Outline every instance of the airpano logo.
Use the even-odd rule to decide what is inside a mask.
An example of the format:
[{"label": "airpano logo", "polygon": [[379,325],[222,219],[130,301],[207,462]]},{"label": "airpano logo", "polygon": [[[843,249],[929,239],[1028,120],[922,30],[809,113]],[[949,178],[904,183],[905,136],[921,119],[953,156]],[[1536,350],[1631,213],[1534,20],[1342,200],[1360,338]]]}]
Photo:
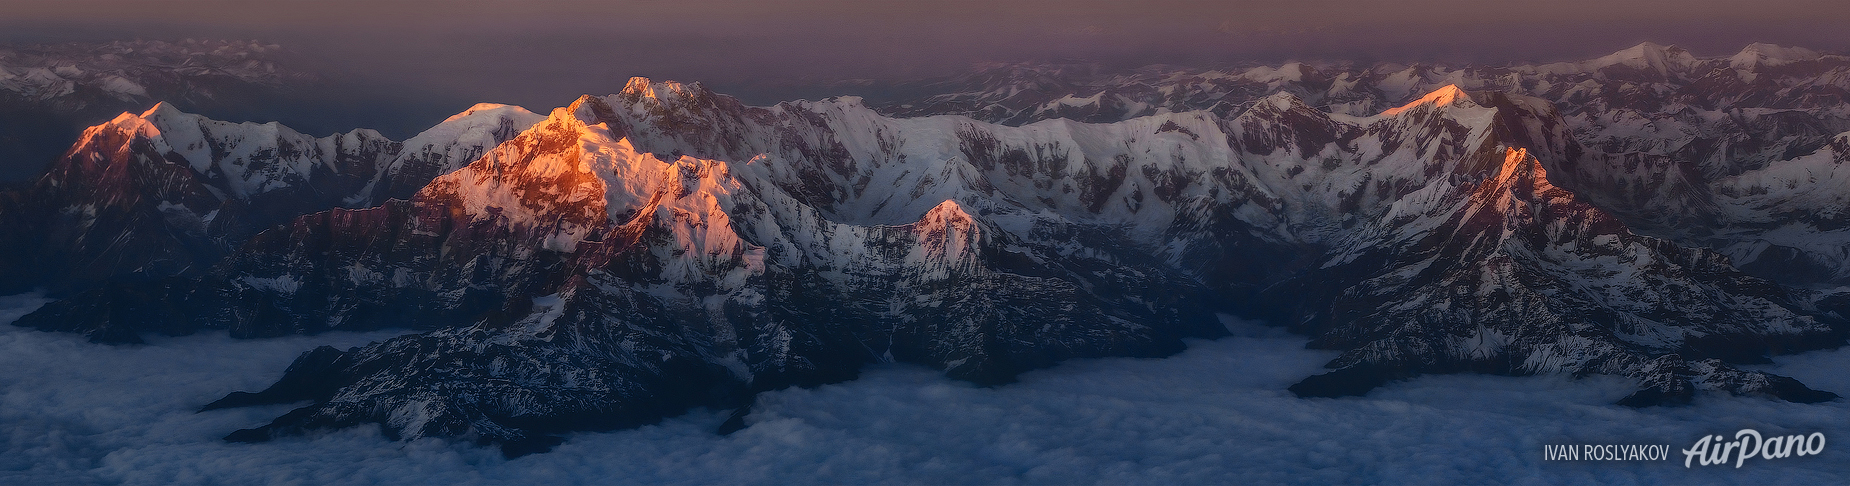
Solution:
[{"label": "airpano logo", "polygon": [[1707,435],[1698,440],[1692,447],[1681,451],[1685,456],[1686,469],[1697,465],[1706,466],[1727,464],[1731,462],[1739,469],[1747,460],[1756,457],[1767,460],[1819,454],[1824,450],[1826,439],[1822,433],[1816,432],[1806,435],[1777,436],[1765,438],[1755,429],[1743,429],[1736,433],[1734,440],[1730,441],[1721,435]]}]

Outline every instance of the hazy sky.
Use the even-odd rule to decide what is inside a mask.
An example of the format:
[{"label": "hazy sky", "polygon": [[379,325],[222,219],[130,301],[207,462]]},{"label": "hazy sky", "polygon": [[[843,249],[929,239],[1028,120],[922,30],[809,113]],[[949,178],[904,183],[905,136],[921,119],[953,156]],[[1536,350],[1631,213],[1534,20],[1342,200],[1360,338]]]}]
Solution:
[{"label": "hazy sky", "polygon": [[0,41],[48,41],[75,39],[219,37],[255,38],[279,42],[307,58],[324,61],[354,75],[424,95],[510,102],[540,107],[562,104],[578,93],[611,93],[632,75],[700,81],[758,103],[796,96],[822,97],[815,80],[850,78],[902,78],[945,74],[975,62],[1075,57],[1121,66],[1167,63],[1275,62],[1290,59],[1542,61],[1589,58],[1645,41],[1682,45],[1701,55],[1728,54],[1755,40],[1841,52],[1850,49],[1850,2],[1839,0],[1259,0],[1255,1],[841,0],[508,1],[190,0],[0,0]]}]

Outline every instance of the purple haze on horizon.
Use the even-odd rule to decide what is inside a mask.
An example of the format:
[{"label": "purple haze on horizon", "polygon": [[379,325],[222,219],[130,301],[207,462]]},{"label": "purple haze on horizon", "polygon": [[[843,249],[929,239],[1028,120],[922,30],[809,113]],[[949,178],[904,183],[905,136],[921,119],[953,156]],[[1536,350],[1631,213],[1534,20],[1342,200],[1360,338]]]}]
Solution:
[{"label": "purple haze on horizon", "polygon": [[1645,41],[1684,46],[1699,55],[1726,55],[1753,41],[1797,45],[1830,52],[1850,51],[1850,31],[1833,27],[1850,21],[1850,7],[1836,0],[1772,0],[1752,3],[1729,0],[1498,0],[1313,0],[1104,2],[1095,0],[755,1],[720,0],[601,2],[570,0],[349,1],[132,0],[0,1],[0,42],[41,42],[135,38],[233,37],[278,41],[324,70],[427,96],[513,103],[539,108],[561,104],[578,94],[614,92],[632,75],[703,82],[754,103],[837,94],[822,81],[849,79],[909,79],[949,74],[977,62],[1083,58],[1119,69],[1157,63],[1194,65],[1294,60],[1540,62],[1592,58]]}]

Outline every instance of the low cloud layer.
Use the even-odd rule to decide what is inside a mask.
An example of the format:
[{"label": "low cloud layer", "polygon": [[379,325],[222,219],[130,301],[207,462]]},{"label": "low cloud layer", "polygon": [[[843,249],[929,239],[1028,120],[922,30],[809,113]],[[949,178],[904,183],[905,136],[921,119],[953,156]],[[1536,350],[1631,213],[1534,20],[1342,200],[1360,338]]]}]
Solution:
[{"label": "low cloud layer", "polygon": [[[390,336],[384,333],[235,341],[221,334],[161,339],[148,346],[113,347],[89,344],[74,336],[0,327],[0,483],[248,484],[253,483],[518,484],[584,483],[685,484],[917,483],[948,484],[1422,483],[1844,483],[1850,475],[1839,441],[1850,441],[1850,402],[1804,405],[1749,398],[1706,396],[1695,407],[1636,410],[1610,405],[1634,386],[1625,380],[1605,378],[1434,376],[1386,387],[1366,398],[1299,400],[1283,388],[1319,368],[1332,354],[1302,349],[1303,339],[1243,326],[1246,336],[1194,344],[1175,358],[1079,360],[1024,376],[1021,383],[989,390],[946,380],[933,371],[901,366],[876,367],[852,383],[763,394],[745,430],[723,438],[712,433],[725,413],[704,410],[633,431],[576,434],[554,452],[505,461],[495,450],[437,440],[391,443],[367,427],[254,445],[223,443],[217,437],[286,412],[285,406],[192,413],[198,406],[231,390],[256,390],[273,381],[298,353],[319,344],[353,345]],[[1704,433],[1731,434],[1742,427],[1770,434],[1822,432],[1833,440],[1824,456],[1749,462],[1744,468],[1684,468],[1675,450],[1671,461],[1646,463],[1563,463],[1542,461],[1542,444],[1613,443],[1666,444],[1680,450]],[[1850,351],[1824,351],[1781,359],[1769,369],[1839,393],[1850,391]],[[19,296],[0,299],[2,323],[42,300]]]}]

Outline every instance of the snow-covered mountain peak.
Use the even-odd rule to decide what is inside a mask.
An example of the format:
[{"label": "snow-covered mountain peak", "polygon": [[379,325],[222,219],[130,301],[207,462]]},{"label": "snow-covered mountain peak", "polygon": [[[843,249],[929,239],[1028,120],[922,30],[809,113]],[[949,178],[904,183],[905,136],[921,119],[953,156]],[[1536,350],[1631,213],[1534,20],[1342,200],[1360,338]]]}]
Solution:
[{"label": "snow-covered mountain peak", "polygon": [[936,269],[958,269],[965,272],[980,271],[977,262],[978,254],[977,250],[983,237],[982,225],[954,200],[945,200],[926,214],[911,227],[916,243],[914,251],[908,257],[908,261],[917,264],[925,264]]},{"label": "snow-covered mountain peak", "polygon": [[[195,116],[183,112],[173,105],[165,101],[160,101],[139,115],[140,118],[149,119],[160,117],[165,117],[169,118]],[[124,113],[123,116],[128,116],[128,113]]]},{"label": "snow-covered mountain peak", "polygon": [[620,93],[632,93],[638,96],[654,97],[653,81],[646,77],[636,76],[630,78]]},{"label": "snow-covered mountain peak", "polygon": [[138,114],[124,111],[106,123],[88,128],[80,139],[79,145],[98,136],[104,131],[117,130],[127,133],[148,137],[158,143],[164,132],[190,124],[197,124],[200,117],[183,112],[163,101]]},{"label": "snow-covered mountain peak", "polygon": [[[372,130],[361,129],[315,138],[276,123],[232,123],[185,112],[168,103],[154,103],[150,108],[121,113],[110,121],[90,128],[28,190],[39,211],[81,214],[79,218],[46,222],[37,230],[47,235],[15,251],[34,252],[44,274],[63,273],[53,285],[87,285],[124,275],[163,277],[199,271],[250,235],[299,215],[339,206],[375,177],[379,165],[402,146]],[[86,262],[110,262],[77,269]]]},{"label": "snow-covered mountain peak", "polygon": [[1459,105],[1470,107],[1477,107],[1471,97],[1454,84],[1445,86],[1431,92],[1412,102],[1402,106],[1383,111],[1380,116],[1394,116],[1422,106],[1432,106],[1441,107]]},{"label": "snow-covered mountain peak", "polygon": [[919,224],[924,227],[946,227],[952,225],[966,225],[973,224],[975,220],[955,199],[947,199],[931,209],[920,219]]},{"label": "snow-covered mountain peak", "polygon": [[[458,200],[462,208],[476,218],[504,217],[516,224],[531,227],[544,221],[543,215],[576,214],[581,222],[603,216],[606,187],[593,173],[593,163],[629,165],[612,161],[633,153],[626,144],[611,136],[609,132],[580,118],[580,112],[590,109],[588,104],[601,102],[589,97],[583,97],[571,106],[555,109],[547,118],[459,170],[439,176],[421,190],[415,199]],[[649,179],[645,174],[635,174],[637,179]],[[605,152],[615,152],[616,157],[607,157]]]},{"label": "snow-covered mountain peak", "polygon": [[626,101],[633,101],[643,99],[669,100],[689,97],[696,94],[706,93],[706,89],[698,83],[685,84],[673,81],[665,81],[657,82],[645,77],[631,77],[619,95]]},{"label": "snow-covered mountain peak", "polygon": [[1652,71],[1661,76],[1667,76],[1671,73],[1686,71],[1699,61],[1685,49],[1675,46],[1665,46],[1649,42],[1645,42],[1627,49],[1583,63],[1585,71],[1597,71],[1614,66],[1623,66],[1635,69]]},{"label": "snow-covered mountain peak", "polygon": [[490,103],[481,103],[450,117],[443,122],[403,142],[401,150],[379,168],[373,181],[346,202],[351,206],[362,206],[391,199],[407,199],[435,176],[454,171],[480,158],[489,150],[547,118],[518,106]]},{"label": "snow-covered mountain peak", "polygon": [[554,146],[568,137],[580,139],[594,139],[600,141],[616,141],[621,136],[609,131],[600,113],[608,108],[600,99],[590,96],[583,96],[569,106],[552,110],[548,116],[527,131],[522,133],[519,138],[553,142]]},{"label": "snow-covered mountain peak", "polygon": [[531,111],[519,106],[496,103],[477,103],[469,108],[445,119],[444,123],[454,122],[469,117],[479,114],[487,113],[514,112],[531,114]]},{"label": "snow-covered mountain peak", "polygon": [[1730,66],[1736,69],[1749,70],[1762,66],[1769,67],[1784,65],[1793,62],[1819,59],[1821,54],[1813,50],[1797,47],[1784,47],[1772,44],[1762,43],[1754,43],[1747,46],[1737,54],[1729,58]]},{"label": "snow-covered mountain peak", "polygon": [[[157,153],[174,155],[185,161],[194,172],[210,173],[219,158],[229,159],[232,167],[241,168],[243,159],[267,149],[273,151],[283,143],[300,141],[305,146],[315,145],[306,136],[273,122],[264,124],[223,122],[184,112],[165,102],[160,102],[137,115],[125,112],[110,122],[87,130],[79,145],[85,145],[108,131],[118,131],[132,137],[141,137],[150,142]],[[231,194],[241,199],[257,191],[252,187],[234,187]]]},{"label": "snow-covered mountain peak", "polygon": [[547,118],[519,106],[491,103],[480,103],[464,111],[449,117],[443,122],[405,141],[407,149],[432,145],[442,142],[454,144],[460,138],[470,138],[482,131],[496,129],[506,126],[515,126],[514,131],[518,132]]},{"label": "snow-covered mountain peak", "polygon": [[1531,185],[1538,192],[1550,189],[1554,187],[1548,180],[1548,173],[1544,166],[1524,148],[1506,148],[1505,157],[1497,175],[1496,180],[1501,182]]},{"label": "snow-covered mountain peak", "polygon": [[107,123],[91,127],[87,132],[112,127],[132,130],[151,135],[159,135],[163,128],[170,127],[176,124],[191,123],[198,123],[203,117],[182,111],[167,102],[160,102],[138,113],[134,112],[122,112]]}]

